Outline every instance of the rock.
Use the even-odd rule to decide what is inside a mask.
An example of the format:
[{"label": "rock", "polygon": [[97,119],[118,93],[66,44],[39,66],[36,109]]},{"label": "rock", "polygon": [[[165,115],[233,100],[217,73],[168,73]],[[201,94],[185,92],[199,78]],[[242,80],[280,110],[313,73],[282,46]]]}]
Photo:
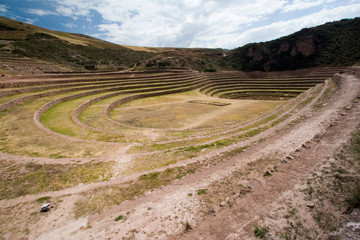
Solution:
[{"label": "rock", "polygon": [[313,137],[316,139],[321,139],[323,136],[323,134],[319,133],[318,133]]},{"label": "rock", "polygon": [[246,189],[241,189],[240,191],[240,195],[244,195],[252,191],[252,190],[248,188]]},{"label": "rock", "polygon": [[284,158],[283,160],[282,158],[282,163],[288,163],[290,162],[286,159],[288,158]]},{"label": "rock", "polygon": [[311,147],[305,143],[303,143],[302,145],[302,149],[303,148],[309,149]]},{"label": "rock", "polygon": [[295,152],[299,152],[303,149],[299,148],[295,150]]},{"label": "rock", "polygon": [[41,212],[48,212],[50,210],[51,206],[51,204],[49,203],[44,204],[41,208],[40,211]]},{"label": "rock", "polygon": [[272,174],[270,171],[266,171],[263,175],[264,177],[268,177],[273,175]]},{"label": "rock", "polygon": [[352,102],[357,103],[358,103],[358,99],[356,99]]},{"label": "rock", "polygon": [[290,155],[289,155],[285,157],[287,158],[286,159],[290,160],[294,160],[294,157]]},{"label": "rock", "polygon": [[215,209],[213,208],[209,208],[207,212],[205,213],[206,217],[208,215],[210,215],[215,213]]},{"label": "rock", "polygon": [[228,203],[230,202],[230,197],[226,197],[226,199],[220,203],[220,206],[223,207]]},{"label": "rock", "polygon": [[298,156],[297,155],[295,151],[293,151],[288,155],[294,158]]},{"label": "rock", "polygon": [[314,203],[309,203],[305,205],[307,206],[307,207],[312,209],[316,206],[315,205]]}]

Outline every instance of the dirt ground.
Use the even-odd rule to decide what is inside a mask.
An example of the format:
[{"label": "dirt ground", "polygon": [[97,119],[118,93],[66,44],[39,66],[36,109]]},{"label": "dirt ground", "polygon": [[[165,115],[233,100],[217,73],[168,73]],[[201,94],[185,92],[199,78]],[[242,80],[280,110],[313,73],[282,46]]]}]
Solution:
[{"label": "dirt ground", "polygon": [[[76,202],[84,198],[83,193],[101,186],[114,185],[125,179],[76,186],[65,190],[25,196],[0,202],[0,239],[204,239],[255,239],[254,230],[257,226],[269,229],[266,239],[326,239],[328,230],[320,229],[311,214],[312,209],[317,209],[318,202],[306,199],[307,180],[312,176],[326,174],[318,169],[328,165],[345,144],[349,142],[353,132],[358,128],[360,116],[360,105],[357,99],[360,93],[360,79],[350,74],[343,74],[338,90],[331,100],[319,108],[309,108],[298,113],[294,117],[263,133],[261,141],[257,141],[243,152],[231,157],[215,154],[212,158],[220,159],[212,164],[208,164],[195,173],[173,181],[168,185],[159,187],[131,200],[127,200],[100,213],[74,218],[73,209]],[[41,205],[34,200],[43,196],[49,196],[56,207],[46,213],[39,213],[38,209]],[[297,226],[289,236],[284,232],[288,225]],[[213,161],[209,158],[197,161],[200,163]],[[139,175],[127,176],[127,180],[135,179]],[[356,218],[351,221],[358,224],[360,219]],[[296,225],[301,219],[302,227]]]}]

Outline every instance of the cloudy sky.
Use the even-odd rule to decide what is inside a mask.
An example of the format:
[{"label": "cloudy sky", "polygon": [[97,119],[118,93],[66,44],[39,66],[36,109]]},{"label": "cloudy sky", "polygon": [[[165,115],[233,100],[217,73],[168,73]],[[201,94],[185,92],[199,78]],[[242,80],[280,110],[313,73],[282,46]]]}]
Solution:
[{"label": "cloudy sky", "polygon": [[82,33],[119,44],[154,47],[193,47],[224,48],[231,49],[252,42],[258,42],[270,40],[292,33],[306,27],[310,27],[345,18],[352,18],[360,16],[360,0],[77,0],[1,0],[0,5],[0,15],[50,29],[71,32]]}]

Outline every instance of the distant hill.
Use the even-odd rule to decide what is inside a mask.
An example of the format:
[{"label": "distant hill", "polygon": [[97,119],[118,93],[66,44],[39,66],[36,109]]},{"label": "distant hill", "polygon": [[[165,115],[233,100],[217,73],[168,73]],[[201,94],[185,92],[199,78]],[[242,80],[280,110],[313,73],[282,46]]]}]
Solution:
[{"label": "distant hill", "polygon": [[319,66],[344,65],[352,65],[360,62],[360,18],[355,18],[332,22],[312,28],[306,28],[293,34],[272,41],[257,43],[252,43],[232,50],[228,56],[224,58],[224,62],[231,68],[246,71],[262,71],[291,70]]},{"label": "distant hill", "polygon": [[[54,31],[3,17],[0,17],[0,72],[6,74],[7,70],[1,69],[1,59],[8,59],[5,64],[8,69],[19,69],[23,67],[16,68],[18,59],[26,56],[26,61],[22,60],[22,64],[31,68],[31,72],[45,71],[44,69],[68,69],[64,71],[114,71],[127,69],[136,70],[183,69],[189,69],[208,72],[226,70],[259,71],[269,71],[290,70],[320,66],[349,65],[360,64],[360,18],[348,19],[329,23],[316,27],[304,29],[291,35],[267,42],[253,43],[232,50],[192,48],[156,48],[119,45],[81,34]],[[33,64],[29,64],[31,60],[37,61]],[[11,59],[14,59],[11,67]]]},{"label": "distant hill", "polygon": [[[7,53],[12,53],[16,56],[23,56],[31,59],[44,61],[48,63],[74,71],[112,71],[128,69],[140,70],[179,69],[191,69],[201,71],[217,71],[223,69],[219,62],[228,50],[216,49],[165,48],[144,47],[121,45],[111,43],[81,34],[55,31],[39,27],[33,25],[10,19],[4,17],[0,17],[0,50]],[[1,69],[1,57],[0,59],[0,71]],[[33,70],[30,72],[34,72],[38,69]]]},{"label": "distant hill", "polygon": [[110,71],[126,69],[136,65],[136,64],[154,56],[156,51],[155,49],[141,48],[127,46],[123,46],[101,40],[81,34],[77,34],[54,31],[3,17],[0,17],[0,50],[9,52],[18,55],[45,61],[50,63],[54,63],[71,69],[75,71],[90,70],[105,70]]}]

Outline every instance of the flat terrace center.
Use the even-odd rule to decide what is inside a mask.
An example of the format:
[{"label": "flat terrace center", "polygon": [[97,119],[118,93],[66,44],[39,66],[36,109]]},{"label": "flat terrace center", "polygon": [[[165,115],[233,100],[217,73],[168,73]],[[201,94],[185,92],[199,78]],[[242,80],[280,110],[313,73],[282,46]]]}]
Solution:
[{"label": "flat terrace center", "polygon": [[212,97],[208,97],[195,90],[190,92],[149,98],[137,100],[120,106],[111,112],[111,117],[115,120],[123,124],[141,128],[172,129],[172,128],[181,129],[189,129],[210,128],[224,126],[244,122],[258,117],[282,104],[285,101],[277,100],[243,100],[221,99]]}]

